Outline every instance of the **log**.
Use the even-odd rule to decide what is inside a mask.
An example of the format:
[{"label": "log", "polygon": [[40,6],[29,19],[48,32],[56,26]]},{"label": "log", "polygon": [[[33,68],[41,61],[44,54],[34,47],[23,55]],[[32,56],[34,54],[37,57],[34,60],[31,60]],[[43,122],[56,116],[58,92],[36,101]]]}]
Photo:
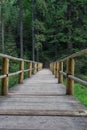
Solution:
[{"label": "log", "polygon": [[7,58],[3,58],[2,72],[4,76],[5,75],[7,76],[2,79],[2,83],[1,94],[6,96],[7,94],[8,96],[8,79],[9,65],[9,59]]},{"label": "log", "polygon": [[19,65],[20,71],[22,71],[19,75],[19,84],[22,84],[24,79],[24,61],[22,61],[24,60],[20,61],[20,67]]},{"label": "log", "polygon": [[[59,78],[58,83],[63,83],[63,76],[60,72],[59,74]],[[63,71],[63,62],[59,62],[59,71]]]},{"label": "log", "polygon": [[74,80],[69,78],[68,75],[74,75],[74,66],[75,62],[74,64],[74,59],[71,59],[71,58],[67,60],[67,72],[66,85],[66,94],[69,95],[73,95],[74,93]]}]

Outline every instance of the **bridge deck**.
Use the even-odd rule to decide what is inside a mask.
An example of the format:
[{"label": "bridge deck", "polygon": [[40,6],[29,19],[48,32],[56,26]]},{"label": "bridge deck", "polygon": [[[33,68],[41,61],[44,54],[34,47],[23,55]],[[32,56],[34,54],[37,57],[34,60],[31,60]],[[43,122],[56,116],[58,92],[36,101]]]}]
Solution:
[{"label": "bridge deck", "polygon": [[6,97],[1,97],[0,100],[0,130],[47,130],[45,129],[54,130],[87,130],[87,119],[86,114],[87,116],[86,109],[83,105],[80,104],[80,103],[75,97],[71,96],[66,96],[65,93],[65,87],[61,84],[57,84],[57,79],[54,78],[54,77],[49,70],[43,69],[45,70],[43,70],[39,72],[31,78],[24,81],[24,84],[18,85],[11,89],[10,88],[9,95]]}]

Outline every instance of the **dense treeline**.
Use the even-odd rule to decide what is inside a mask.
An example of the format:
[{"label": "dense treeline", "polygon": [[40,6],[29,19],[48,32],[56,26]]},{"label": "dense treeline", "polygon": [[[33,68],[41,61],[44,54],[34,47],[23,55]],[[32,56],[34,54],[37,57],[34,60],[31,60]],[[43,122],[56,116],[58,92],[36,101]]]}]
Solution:
[{"label": "dense treeline", "polygon": [[[83,49],[87,47],[87,0],[49,0],[24,0],[22,3],[23,8],[20,8],[20,4],[21,0],[1,0],[0,6],[1,18],[0,24],[1,28],[3,26],[4,32],[4,41],[2,41],[2,31],[0,28],[0,43],[2,43],[0,47],[0,52],[2,52],[15,56],[20,56],[20,48],[23,47],[23,51],[21,51],[23,53],[23,57],[27,57],[28,59],[32,59],[32,40],[33,42],[35,58],[36,60],[45,61],[45,64],[49,62],[57,59],[61,57],[65,57],[65,56],[77,51]],[[21,19],[23,23],[23,46],[21,46],[20,37],[20,9],[22,9],[23,18]],[[33,12],[33,20],[32,17],[32,10]],[[3,21],[4,25],[2,25]],[[33,36],[33,41],[32,39]],[[4,51],[3,50],[4,47]]]}]

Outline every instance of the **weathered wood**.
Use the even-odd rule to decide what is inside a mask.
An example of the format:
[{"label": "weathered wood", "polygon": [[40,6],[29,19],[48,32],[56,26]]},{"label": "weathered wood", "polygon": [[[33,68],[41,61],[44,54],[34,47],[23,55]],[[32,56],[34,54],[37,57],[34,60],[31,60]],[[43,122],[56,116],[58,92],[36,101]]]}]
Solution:
[{"label": "weathered wood", "polygon": [[59,62],[57,62],[57,78],[59,78]]},{"label": "weathered wood", "polygon": [[[49,70],[45,69],[41,71],[40,71],[30,79],[25,80],[23,84],[18,85],[14,87],[9,90],[9,95],[5,97],[6,96],[1,96],[0,99],[0,128],[4,128],[8,130],[13,129],[17,129],[19,130],[24,129],[22,130],[28,129],[38,129],[42,130],[43,128],[47,129],[51,129],[55,130],[59,129],[62,130],[66,129],[67,130],[86,130],[87,128],[87,110],[75,97],[71,96],[65,94],[65,89],[64,85],[60,84],[57,84],[57,81]],[[34,125],[32,124],[36,124],[38,128]],[[39,126],[38,124],[39,121]]]},{"label": "weathered wood", "polygon": [[53,68],[54,66],[54,77],[55,75],[55,61],[54,64]]},{"label": "weathered wood", "polygon": [[28,77],[31,78],[32,74],[32,62],[30,62],[29,65],[29,69],[30,69],[28,73]]},{"label": "weathered wood", "polygon": [[77,110],[73,110],[75,111],[69,110],[29,110],[25,109],[23,110],[19,109],[17,110],[15,109],[11,110],[13,109],[7,110],[1,110],[0,108],[0,115],[7,115],[11,116],[9,115],[14,116],[12,115],[17,116],[71,116],[72,118],[72,116],[76,117],[74,116],[79,117],[87,117],[87,110],[79,110],[81,111]]},{"label": "weathered wood", "polygon": [[61,71],[58,72],[60,73],[64,76],[67,77],[68,76],[65,72]]},{"label": "weathered wood", "polygon": [[54,76],[54,62],[52,65],[52,72]]},{"label": "weathered wood", "polygon": [[57,78],[57,73],[58,75],[57,70],[57,62],[55,62],[55,78]]},{"label": "weathered wood", "polygon": [[24,70],[24,72],[29,72],[30,70],[31,69],[28,69]]},{"label": "weathered wood", "polygon": [[[69,95],[73,95],[74,89],[74,80],[69,78],[68,76],[67,76],[66,83],[66,94]],[[67,75],[73,75],[74,75],[74,66],[75,62],[74,64],[74,59],[71,59],[71,58],[67,60]]]},{"label": "weathered wood", "polygon": [[53,74],[53,63],[50,63],[50,69]]},{"label": "weathered wood", "polygon": [[52,63],[52,73],[54,76],[54,63]]},{"label": "weathered wood", "polygon": [[36,72],[36,63],[33,63],[33,69],[34,67],[33,73],[35,76]]},{"label": "weathered wood", "polygon": [[87,82],[74,76],[70,75],[68,77],[73,80],[85,86],[86,88],[87,86]]},{"label": "weathered wood", "polygon": [[[59,78],[58,83],[63,83],[63,76],[60,72],[59,74]],[[59,62],[59,71],[63,71],[63,62]]]},{"label": "weathered wood", "polygon": [[2,54],[0,52],[0,57],[3,58],[5,58],[13,60],[22,61],[24,59],[13,57],[8,55]]},{"label": "weathered wood", "polygon": [[35,65],[35,75],[37,72],[38,64],[36,62]]},{"label": "weathered wood", "polygon": [[19,65],[20,71],[22,71],[19,75],[19,84],[22,84],[24,79],[24,61],[22,61],[24,60],[20,61],[20,67]]},{"label": "weathered wood", "polygon": [[18,71],[13,73],[8,74],[8,77],[17,75],[21,73],[22,73],[22,71]]},{"label": "weathered wood", "polygon": [[0,79],[7,77],[7,75],[2,75],[1,74]]},{"label": "weathered wood", "polygon": [[9,65],[9,59],[7,58],[3,58],[2,72],[4,76],[5,74],[6,76],[6,77],[2,79],[2,95],[8,95],[8,79]]},{"label": "weathered wood", "polygon": [[39,63],[37,61],[37,73],[39,70]]},{"label": "weathered wood", "polygon": [[40,63],[38,63],[38,72],[40,69]]},{"label": "weathered wood", "polygon": [[84,50],[77,52],[61,60],[58,62],[63,62],[71,58],[72,59],[77,57],[82,56],[87,54],[87,49],[84,49]]},{"label": "weathered wood", "polygon": [[41,64],[40,62],[40,70],[42,70],[43,66],[42,62]]}]

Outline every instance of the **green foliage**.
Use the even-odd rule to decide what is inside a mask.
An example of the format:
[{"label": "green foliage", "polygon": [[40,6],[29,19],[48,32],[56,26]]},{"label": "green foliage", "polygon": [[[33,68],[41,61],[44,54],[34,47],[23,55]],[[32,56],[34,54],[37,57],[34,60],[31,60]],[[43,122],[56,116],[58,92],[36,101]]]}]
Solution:
[{"label": "green foliage", "polygon": [[86,88],[81,85],[77,83],[75,84],[74,95],[78,98],[76,99],[81,100],[79,101],[87,107],[87,88]]}]

